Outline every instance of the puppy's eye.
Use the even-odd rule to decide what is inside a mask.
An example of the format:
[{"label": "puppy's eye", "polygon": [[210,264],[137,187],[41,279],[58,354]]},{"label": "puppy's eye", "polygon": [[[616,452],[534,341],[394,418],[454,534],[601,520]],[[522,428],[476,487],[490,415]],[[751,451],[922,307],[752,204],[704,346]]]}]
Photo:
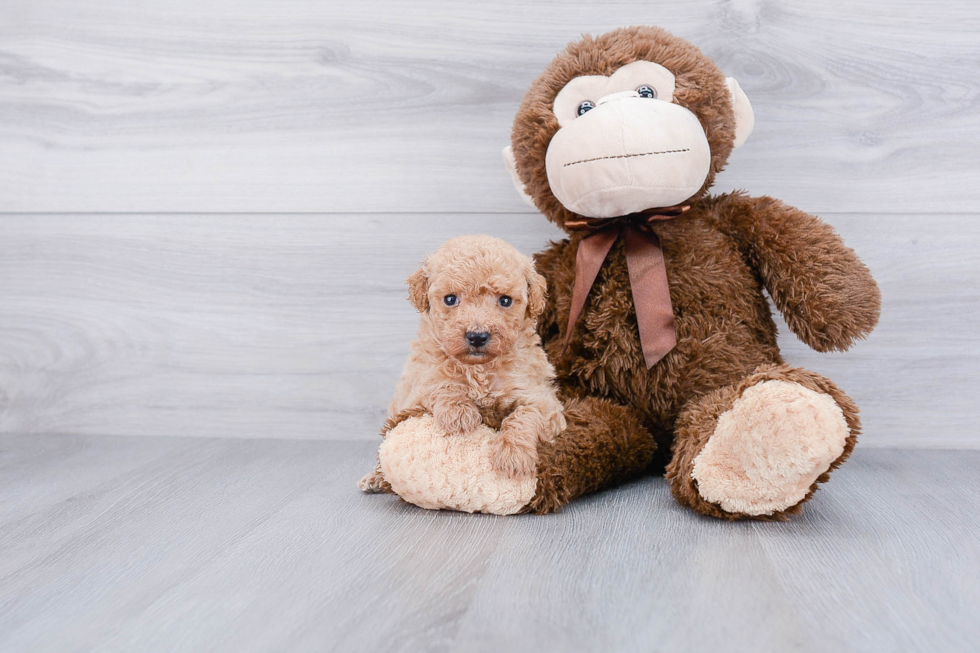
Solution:
[{"label": "puppy's eye", "polygon": [[640,97],[653,99],[657,97],[657,92],[655,88],[651,86],[647,85],[640,85],[636,90],[636,91]]},{"label": "puppy's eye", "polygon": [[586,100],[581,102],[577,110],[577,115],[579,116],[583,115],[587,112],[592,109],[596,106],[592,101]]},{"label": "puppy's eye", "polygon": [[510,307],[513,303],[513,299],[509,296],[504,295],[499,298],[498,303],[501,307],[506,308]]},{"label": "puppy's eye", "polygon": [[458,298],[455,294],[451,294],[444,297],[444,302],[446,306],[452,307],[458,305]]}]

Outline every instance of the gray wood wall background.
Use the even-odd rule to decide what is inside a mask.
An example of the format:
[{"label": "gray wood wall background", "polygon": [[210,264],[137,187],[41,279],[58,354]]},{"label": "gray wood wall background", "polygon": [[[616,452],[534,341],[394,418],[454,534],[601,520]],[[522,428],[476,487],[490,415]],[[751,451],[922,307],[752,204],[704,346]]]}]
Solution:
[{"label": "gray wood wall background", "polygon": [[404,280],[426,253],[454,234],[493,233],[532,253],[560,234],[518,199],[499,160],[514,112],[529,82],[560,48],[580,35],[632,24],[658,24],[694,42],[740,82],[756,108],[757,128],[714,187],[772,195],[825,218],[862,256],[880,281],[886,305],[878,331],[845,355],[811,353],[783,328],[782,343],[789,361],[830,375],[860,403],[865,418],[864,446],[980,447],[976,426],[980,363],[980,7],[974,0],[892,1],[645,0],[509,2],[269,0],[2,0],[0,21],[0,432],[354,439],[375,438],[417,319],[405,298]]}]

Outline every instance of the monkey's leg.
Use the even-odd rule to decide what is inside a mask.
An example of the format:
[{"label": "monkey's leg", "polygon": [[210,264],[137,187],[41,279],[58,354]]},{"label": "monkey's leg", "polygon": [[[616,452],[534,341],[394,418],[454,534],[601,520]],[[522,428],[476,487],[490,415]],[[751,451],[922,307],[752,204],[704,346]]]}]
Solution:
[{"label": "monkey's leg", "polygon": [[652,461],[656,447],[654,438],[643,426],[635,410],[593,396],[580,399],[567,399],[564,405],[564,415],[567,422],[567,428],[551,442],[541,442],[538,446],[538,483],[534,496],[524,511],[542,514],[553,512],[577,497],[618,484],[645,471]]},{"label": "monkey's leg", "polygon": [[818,484],[828,480],[830,472],[847,459],[855,444],[860,428],[857,406],[829,380],[815,373],[783,365],[766,365],[735,384],[721,388],[691,402],[683,409],[676,422],[672,461],[667,468],[667,476],[675,499],[699,512],[724,519],[743,519],[782,520],[801,511],[803,503],[813,495]]}]

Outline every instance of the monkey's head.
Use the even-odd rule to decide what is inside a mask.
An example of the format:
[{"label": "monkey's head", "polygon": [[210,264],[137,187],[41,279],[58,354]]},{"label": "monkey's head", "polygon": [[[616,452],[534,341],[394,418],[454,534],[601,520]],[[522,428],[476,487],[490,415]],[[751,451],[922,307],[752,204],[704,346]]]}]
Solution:
[{"label": "monkey's head", "polygon": [[595,38],[587,36],[569,46],[537,77],[523,100],[513,126],[512,145],[504,149],[504,157],[519,192],[560,227],[573,217],[609,218],[678,204],[704,196],[734,148],[742,144],[755,123],[750,103],[734,79],[726,79],[714,63],[691,44],[656,27],[621,28]]}]

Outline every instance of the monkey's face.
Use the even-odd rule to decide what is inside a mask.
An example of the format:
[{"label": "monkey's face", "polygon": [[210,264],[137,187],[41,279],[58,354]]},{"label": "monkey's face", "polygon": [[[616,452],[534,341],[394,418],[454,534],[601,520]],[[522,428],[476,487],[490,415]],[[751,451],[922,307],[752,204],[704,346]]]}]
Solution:
[{"label": "monkey's face", "polygon": [[517,186],[542,211],[561,226],[572,215],[607,218],[679,204],[706,192],[733,148],[741,144],[753,127],[752,107],[734,79],[725,79],[714,63],[692,45],[660,29],[643,27],[618,30],[594,39],[588,37],[569,46],[532,85],[514,122],[513,149],[506,148],[504,154]]},{"label": "monkey's face", "polygon": [[650,208],[672,206],[694,195],[703,185],[710,169],[711,153],[705,133],[694,113],[672,101],[675,83],[674,75],[660,64],[638,60],[621,68],[610,76],[579,76],[567,83],[555,98],[553,111],[561,127],[551,139],[546,154],[547,177],[553,194],[567,209],[582,216],[604,218],[619,216]]}]

